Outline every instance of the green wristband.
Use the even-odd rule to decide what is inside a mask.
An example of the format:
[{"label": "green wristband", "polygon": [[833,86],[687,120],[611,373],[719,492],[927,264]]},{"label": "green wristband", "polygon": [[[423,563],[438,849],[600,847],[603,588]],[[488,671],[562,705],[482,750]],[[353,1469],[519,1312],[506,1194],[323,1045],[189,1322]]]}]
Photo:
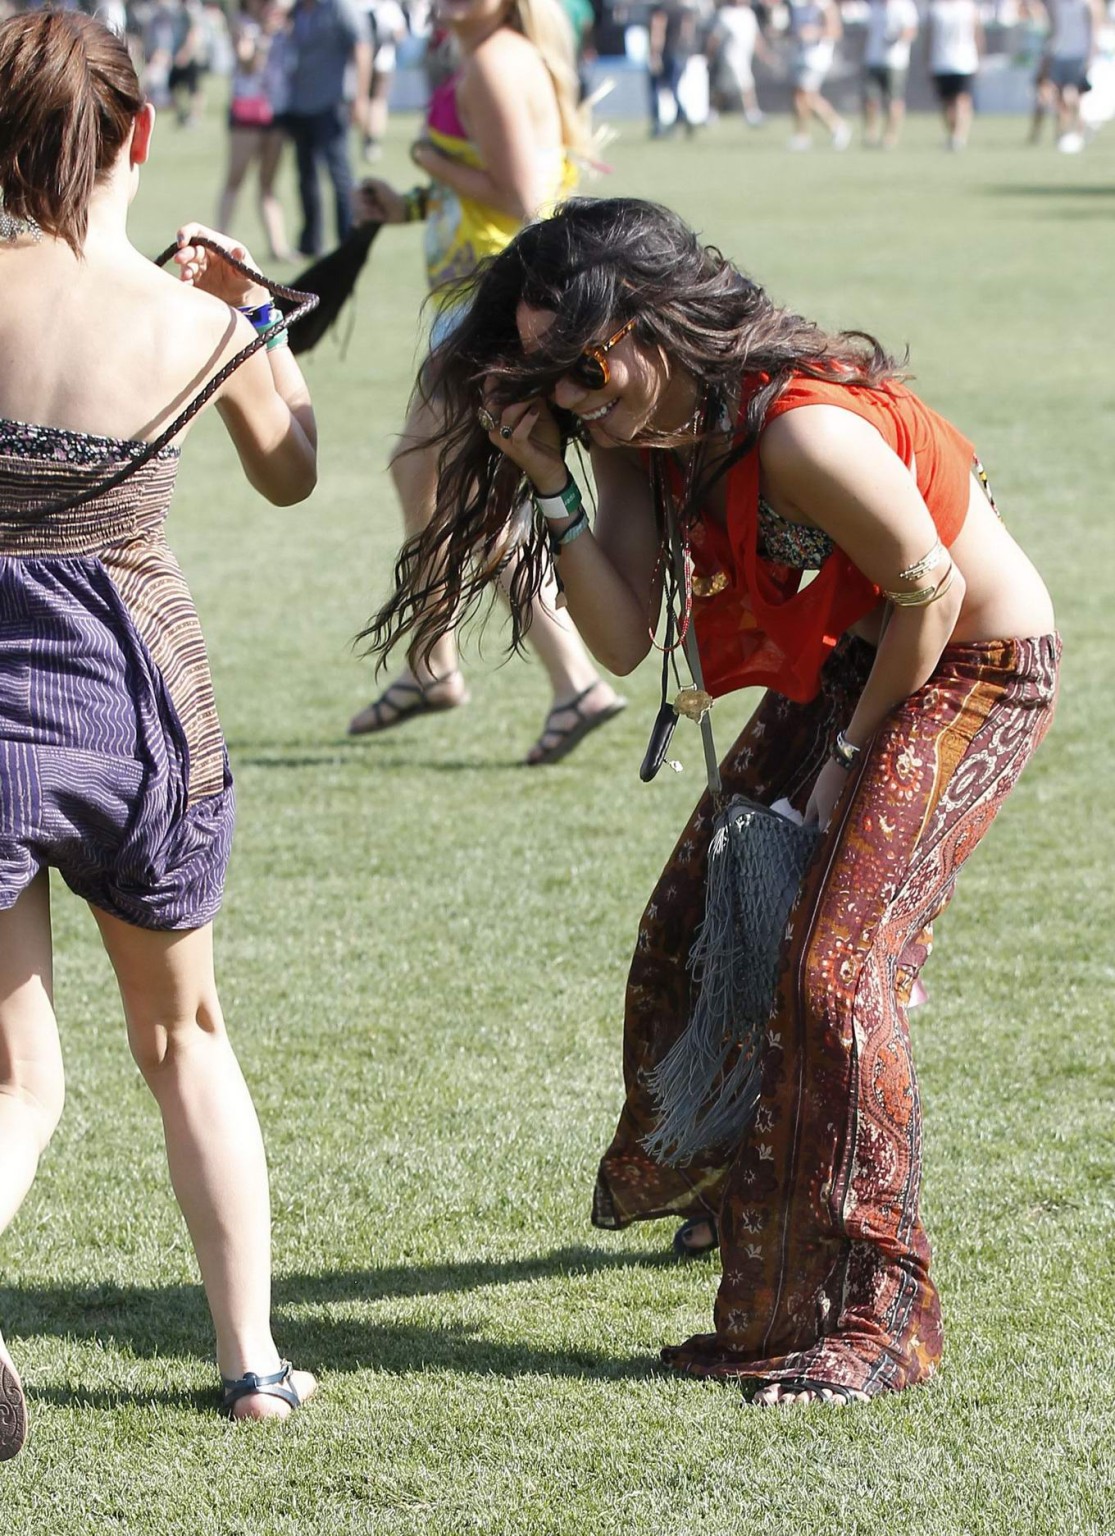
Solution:
[{"label": "green wristband", "polygon": [[583,509],[583,500],[581,492],[571,473],[567,472],[566,483],[559,492],[544,496],[532,489],[532,497],[535,506],[543,518],[549,521],[554,521],[577,516]]}]

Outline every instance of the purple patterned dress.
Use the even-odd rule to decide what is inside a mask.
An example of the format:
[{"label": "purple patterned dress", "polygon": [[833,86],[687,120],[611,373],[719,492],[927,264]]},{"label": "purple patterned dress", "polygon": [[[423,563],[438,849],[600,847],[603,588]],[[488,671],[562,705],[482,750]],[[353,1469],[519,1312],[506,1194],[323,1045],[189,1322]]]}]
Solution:
[{"label": "purple patterned dress", "polygon": [[219,908],[232,835],[235,799],[201,631],[185,580],[163,534],[180,458],[177,449],[164,449],[119,486],[69,510],[42,513],[100,481],[140,448],[140,444],[0,419],[0,909],[9,909],[41,868],[53,865],[78,895],[120,919],[151,930],[192,929],[207,923]]}]

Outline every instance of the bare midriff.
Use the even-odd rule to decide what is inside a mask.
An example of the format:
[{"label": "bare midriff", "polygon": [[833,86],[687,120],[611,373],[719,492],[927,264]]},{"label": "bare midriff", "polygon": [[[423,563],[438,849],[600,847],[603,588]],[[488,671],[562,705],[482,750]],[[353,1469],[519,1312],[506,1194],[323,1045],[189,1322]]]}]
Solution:
[{"label": "bare midriff", "polygon": [[[1041,577],[995,511],[974,471],[970,478],[969,504],[965,520],[949,551],[966,584],[965,598],[951,638],[951,643],[975,643],[1011,638],[1028,638],[1051,633],[1055,626],[1052,602]],[[879,643],[887,606],[882,601],[849,631],[872,645]]]}]

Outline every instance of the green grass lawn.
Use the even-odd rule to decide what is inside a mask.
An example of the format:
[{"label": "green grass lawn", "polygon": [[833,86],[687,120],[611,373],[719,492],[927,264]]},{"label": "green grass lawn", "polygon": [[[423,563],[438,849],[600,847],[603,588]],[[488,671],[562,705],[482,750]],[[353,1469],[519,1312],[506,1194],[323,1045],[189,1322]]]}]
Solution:
[{"label": "green grass lawn", "polygon": [[[322,1376],[320,1397],[285,1428],[231,1426],[216,1418],[209,1320],[166,1175],[156,1112],[126,1052],[118,999],[87,911],[57,886],[58,1008],[69,1067],[69,1107],[30,1198],[0,1247],[0,1319],[27,1384],[34,1436],[24,1456],[0,1469],[0,1525],[19,1536],[269,1536],[290,1533],[489,1533],[493,1536],[718,1536],[754,1529],[776,1536],[984,1536],[1105,1533],[1115,1528],[1112,946],[1112,470],[1115,129],[1076,159],[1024,147],[1020,120],[980,120],[966,156],[942,154],[937,122],[916,119],[897,154],[785,154],[786,123],[752,133],[728,119],[694,142],[647,143],[635,124],[610,149],[615,174],[592,189],[670,202],[781,298],[828,324],[867,327],[910,354],[919,389],[977,442],[1005,515],[1051,583],[1067,647],[1057,725],[960,887],[926,976],[933,1000],[914,1020],[925,1109],[925,1204],[947,1316],[947,1359],[931,1386],[845,1412],[747,1413],[732,1390],[667,1378],[654,1367],[659,1347],[709,1326],[717,1267],[669,1261],[670,1224],[599,1234],[588,1223],[592,1179],[620,1103],[620,1013],[626,966],[643,900],[702,781],[697,733],[677,737],[687,769],[643,787],[636,776],[657,697],[654,664],[623,683],[633,707],[558,768],[530,773],[515,766],[540,728],[547,695],[538,666],[501,660],[499,625],[470,653],[471,707],[368,742],[347,741],[344,724],[376,686],[350,640],[385,591],[400,524],[383,464],[415,367],[422,282],[419,231],[386,230],[371,257],[347,354],[329,339],[307,363],[321,429],[321,485],[308,505],[275,511],[248,491],[217,419],[201,422],[187,451],[170,531],[201,610],[239,791],[239,828],[218,940],[223,1003],[265,1126],[274,1190],[276,1332],[283,1350]],[[154,253],[187,217],[211,220],[224,148],[216,113],[193,135],[163,123],[134,213],[135,240]],[[393,124],[384,173],[409,186],[409,120]],[[718,709],[723,743],[750,703],[737,697]],[[245,198],[242,234],[259,249],[258,226]]]}]

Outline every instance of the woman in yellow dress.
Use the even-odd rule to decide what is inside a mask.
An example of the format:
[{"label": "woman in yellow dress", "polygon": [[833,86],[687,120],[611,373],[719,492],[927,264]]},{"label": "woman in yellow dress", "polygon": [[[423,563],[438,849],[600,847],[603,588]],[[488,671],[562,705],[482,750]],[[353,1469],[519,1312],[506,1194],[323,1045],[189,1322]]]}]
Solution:
[{"label": "woman in yellow dress", "polygon": [[[482,260],[503,250],[526,221],[550,210],[575,184],[574,160],[591,146],[586,115],[580,107],[570,28],[558,0],[445,0],[439,12],[460,53],[460,67],[431,97],[424,136],[412,146],[412,158],[431,183],[402,194],[380,179],[367,180],[359,191],[360,216],[388,223],[425,222],[427,274],[435,313],[430,350],[446,338],[463,313],[460,286]],[[626,705],[597,671],[568,615],[555,606],[556,592],[551,579],[533,602],[529,638],[547,672],[554,697],[541,735],[525,761],[531,765],[553,762],[566,755],[589,731],[617,714]],[[419,714],[458,707],[469,699],[452,630],[419,662],[400,671],[380,696],[350,721],[351,734],[377,733]],[[438,434],[441,405],[418,388],[390,466],[410,539],[428,525],[437,495],[437,451],[427,446]]]}]

